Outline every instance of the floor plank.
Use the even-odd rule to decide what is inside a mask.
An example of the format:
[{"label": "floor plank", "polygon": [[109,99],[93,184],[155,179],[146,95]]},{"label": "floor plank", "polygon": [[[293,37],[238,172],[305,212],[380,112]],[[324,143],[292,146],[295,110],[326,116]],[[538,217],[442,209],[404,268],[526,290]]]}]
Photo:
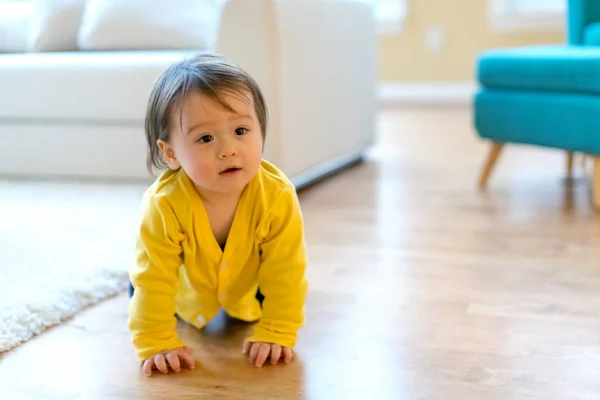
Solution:
[{"label": "floor plank", "polygon": [[362,164],[301,193],[310,261],[306,327],[300,332],[297,360],[290,365],[253,369],[241,354],[241,344],[250,327],[220,316],[201,332],[180,323],[178,330],[195,351],[196,370],[144,379],[133,355],[126,328],[127,296],[113,298],[0,357],[1,399],[147,399],[172,398],[251,399],[489,399],[595,399],[600,389],[597,372],[600,368],[600,267],[600,216],[592,211],[587,173],[576,161],[573,181],[565,181],[565,153],[521,146],[506,146],[485,192],[478,191],[477,182],[489,145],[478,140],[472,130],[470,109],[384,109],[380,115],[377,145]]}]

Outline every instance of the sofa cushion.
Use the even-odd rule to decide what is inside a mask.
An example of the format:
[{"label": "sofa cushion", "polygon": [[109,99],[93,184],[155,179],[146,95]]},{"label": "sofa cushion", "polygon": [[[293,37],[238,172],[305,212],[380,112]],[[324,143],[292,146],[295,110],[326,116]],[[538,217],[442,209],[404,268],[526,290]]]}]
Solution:
[{"label": "sofa cushion", "polygon": [[28,24],[32,8],[30,3],[12,3],[0,1],[0,53],[25,52],[27,47]]},{"label": "sofa cushion", "polygon": [[41,52],[70,51],[78,49],[77,42],[77,36],[81,22],[82,17],[85,4],[85,0],[30,0],[33,6],[33,10],[29,24],[28,47],[28,51],[33,52]]},{"label": "sofa cushion", "polygon": [[593,23],[588,25],[584,31],[584,44],[591,46],[600,46],[600,23]]},{"label": "sofa cushion", "polygon": [[120,50],[205,49],[214,47],[218,30],[221,0],[171,0],[167,3],[163,0],[132,1],[128,0],[87,0],[78,42],[81,49],[88,50]]},{"label": "sofa cushion", "polygon": [[105,123],[129,121],[143,121],[150,91],[158,75],[173,63],[191,55],[191,52],[175,51],[138,51],[134,52],[79,52],[0,54],[0,86],[2,92],[11,95],[0,96],[0,120],[20,121],[26,119],[32,123],[58,120],[91,123],[101,122]]},{"label": "sofa cushion", "polygon": [[488,88],[498,88],[512,90],[556,91],[588,93],[600,93],[600,47],[586,46],[544,45],[513,48],[488,50],[479,55],[477,62],[477,78],[482,86]]}]

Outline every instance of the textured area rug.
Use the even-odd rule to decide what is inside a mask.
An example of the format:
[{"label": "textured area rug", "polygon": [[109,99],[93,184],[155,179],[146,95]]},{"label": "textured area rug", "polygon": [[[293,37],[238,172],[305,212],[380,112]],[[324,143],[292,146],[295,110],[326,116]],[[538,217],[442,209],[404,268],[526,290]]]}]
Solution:
[{"label": "textured area rug", "polygon": [[9,350],[71,317],[84,308],[125,290],[128,282],[128,271],[133,261],[135,230],[139,220],[139,203],[145,187],[140,185],[132,186],[93,184],[67,184],[0,181],[0,353]]}]

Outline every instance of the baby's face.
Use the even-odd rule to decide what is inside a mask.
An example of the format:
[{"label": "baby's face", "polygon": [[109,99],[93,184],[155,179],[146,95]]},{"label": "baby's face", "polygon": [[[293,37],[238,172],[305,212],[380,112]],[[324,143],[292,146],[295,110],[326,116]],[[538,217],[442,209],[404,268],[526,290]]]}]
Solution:
[{"label": "baby's face", "polygon": [[235,112],[228,111],[218,103],[197,93],[191,93],[183,104],[180,124],[179,113],[175,114],[171,124],[170,143],[176,160],[195,184],[200,192],[226,194],[233,194],[242,190],[258,171],[262,158],[262,144],[261,128],[250,93],[238,95],[222,94],[222,98]]}]

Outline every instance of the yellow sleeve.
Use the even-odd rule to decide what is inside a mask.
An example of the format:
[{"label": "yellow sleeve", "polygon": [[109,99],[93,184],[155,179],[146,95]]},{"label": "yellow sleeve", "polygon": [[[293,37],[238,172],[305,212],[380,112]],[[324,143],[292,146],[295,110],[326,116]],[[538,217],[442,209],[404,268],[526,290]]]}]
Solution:
[{"label": "yellow sleeve", "polygon": [[142,219],[136,242],[136,263],[129,275],[134,289],[134,293],[130,301],[128,323],[134,348],[139,359],[144,360],[150,356],[161,351],[183,346],[175,329],[176,324],[175,309],[175,297],[177,288],[178,270],[182,262],[182,252],[181,241],[183,237],[171,206],[167,202],[153,196],[149,196],[144,198]]},{"label": "yellow sleeve", "polygon": [[262,342],[275,343],[292,348],[296,345],[297,332],[304,324],[304,308],[308,285],[305,274],[307,261],[305,249],[303,223],[300,206],[294,188],[290,188],[282,197],[274,207],[270,223],[269,231],[260,248],[262,252],[259,273],[259,285],[261,292],[264,296],[262,317],[259,322],[255,325],[253,335],[246,340],[252,342]]}]

